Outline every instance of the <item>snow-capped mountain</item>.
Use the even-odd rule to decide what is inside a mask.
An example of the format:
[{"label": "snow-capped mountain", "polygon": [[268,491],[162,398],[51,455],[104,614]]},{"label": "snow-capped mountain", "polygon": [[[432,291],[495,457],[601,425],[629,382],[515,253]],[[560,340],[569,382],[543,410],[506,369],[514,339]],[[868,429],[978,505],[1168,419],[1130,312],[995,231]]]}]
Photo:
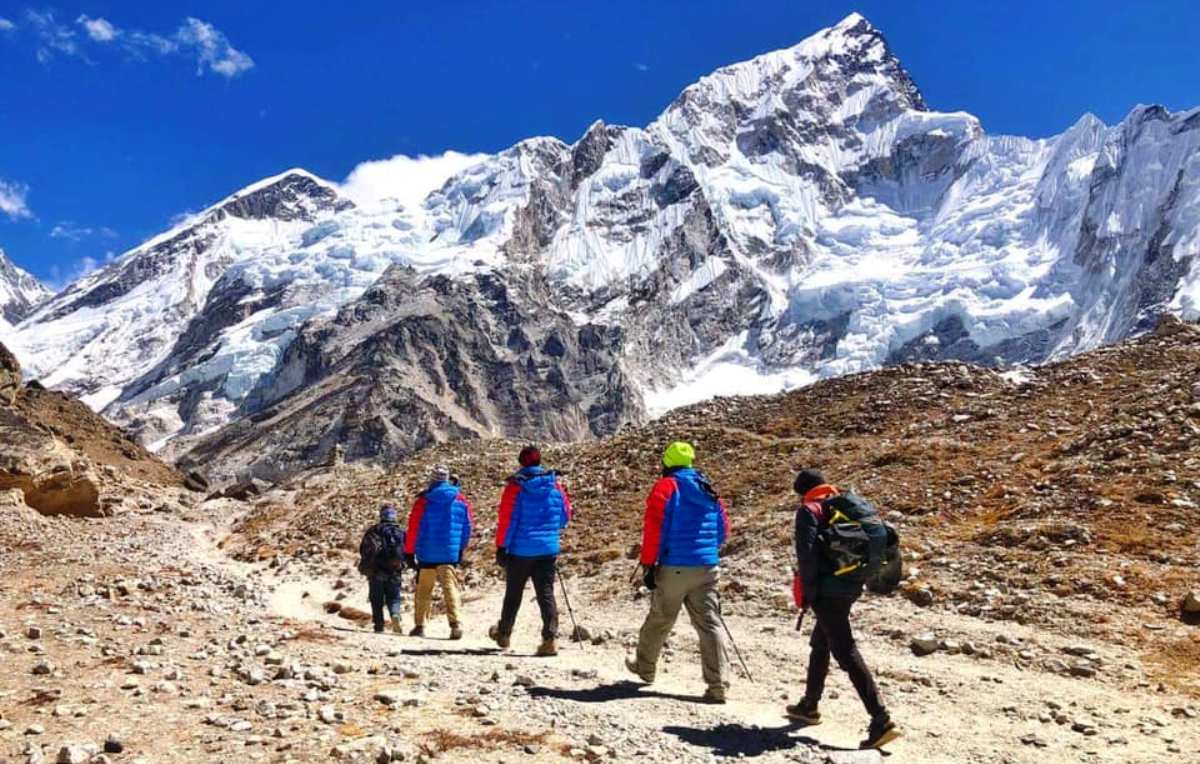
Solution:
[{"label": "snow-capped mountain", "polygon": [[37,306],[51,296],[51,291],[33,276],[15,265],[1,248],[0,250],[0,331],[11,332],[13,326],[27,315]]},{"label": "snow-capped mountain", "polygon": [[[1112,128],[1088,115],[1055,139],[989,136],[969,113],[932,111],[877,29],[856,14],[790,48],[720,69],[689,87],[647,128],[594,124],[572,145],[551,137],[526,140],[452,176],[417,208],[353,206],[335,186],[297,170],[262,182],[136,250],[41,307],[18,327],[26,364],[49,383],[69,387],[152,440],[239,469],[274,475],[323,458],[336,443],[349,444],[352,459],[400,453],[440,438],[491,434],[580,436],[711,395],[768,391],[903,360],[953,358],[992,363],[1038,362],[1143,331],[1164,311],[1200,318],[1200,109],[1173,114],[1160,107],[1139,107]],[[503,400],[551,389],[540,402],[522,402],[523,422],[502,415]],[[365,439],[348,425],[404,399]],[[273,426],[290,432],[287,444],[271,439]]]}]

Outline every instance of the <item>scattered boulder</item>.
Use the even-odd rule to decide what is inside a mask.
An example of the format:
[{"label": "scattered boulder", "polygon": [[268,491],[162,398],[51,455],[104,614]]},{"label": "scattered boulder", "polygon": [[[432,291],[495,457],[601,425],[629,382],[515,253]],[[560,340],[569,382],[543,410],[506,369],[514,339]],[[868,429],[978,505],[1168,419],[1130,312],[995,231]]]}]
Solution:
[{"label": "scattered boulder", "polygon": [[931,632],[927,632],[912,637],[910,641],[910,648],[914,654],[920,657],[926,656],[937,652],[942,642]]},{"label": "scattered boulder", "polygon": [[1200,615],[1200,590],[1191,590],[1185,596],[1181,604],[1181,610],[1185,615],[1194,616]]}]

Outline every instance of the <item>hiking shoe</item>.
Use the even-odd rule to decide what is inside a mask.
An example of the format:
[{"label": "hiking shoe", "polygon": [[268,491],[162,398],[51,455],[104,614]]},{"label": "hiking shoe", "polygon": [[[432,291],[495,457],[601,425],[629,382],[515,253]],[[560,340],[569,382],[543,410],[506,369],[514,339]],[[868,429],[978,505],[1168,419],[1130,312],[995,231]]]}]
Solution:
[{"label": "hiking shoe", "polygon": [[500,648],[507,649],[510,644],[510,636],[500,634],[498,625],[492,625],[489,629],[488,634],[489,638],[493,640]]},{"label": "hiking shoe", "polygon": [[702,702],[709,704],[726,704],[726,694],[724,688],[718,688],[708,687],[702,697]]},{"label": "hiking shoe", "polygon": [[463,632],[461,628],[457,625],[453,625],[450,632],[449,639],[452,640],[461,640],[463,637]]},{"label": "hiking shoe", "polygon": [[860,743],[860,749],[879,749],[889,742],[900,737],[901,733],[887,716],[872,720],[868,730],[867,738]]},{"label": "hiking shoe", "polygon": [[817,708],[817,704],[811,704],[804,700],[800,702],[785,707],[785,717],[806,726],[815,726],[821,724],[821,715]]},{"label": "hiking shoe", "polygon": [[372,628],[374,628],[374,633],[383,633],[384,631],[384,626],[382,625],[376,625]]},{"label": "hiking shoe", "polygon": [[625,663],[627,670],[637,676],[640,680],[646,684],[652,684],[654,681],[654,676],[652,675],[643,674],[639,669],[636,663],[633,659],[626,658]]},{"label": "hiking shoe", "polygon": [[541,657],[552,657],[558,654],[557,644],[555,639],[542,640],[543,641],[536,650],[536,656]]},{"label": "hiking shoe", "polygon": [[[391,618],[391,624],[393,632],[399,635],[403,634],[401,619],[399,615],[393,615]],[[382,627],[377,631],[383,631]]]},{"label": "hiking shoe", "polygon": [[414,637],[425,637],[425,632],[423,625],[415,625],[409,632],[409,636]]}]

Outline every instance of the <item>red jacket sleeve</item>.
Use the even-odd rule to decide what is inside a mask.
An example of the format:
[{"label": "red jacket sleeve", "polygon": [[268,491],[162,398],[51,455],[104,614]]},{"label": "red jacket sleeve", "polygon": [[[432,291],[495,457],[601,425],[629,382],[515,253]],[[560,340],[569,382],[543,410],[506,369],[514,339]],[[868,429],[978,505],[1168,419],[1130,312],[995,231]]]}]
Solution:
[{"label": "red jacket sleeve", "polygon": [[655,485],[646,501],[640,562],[646,566],[652,566],[657,563],[662,537],[662,528],[667,504],[678,489],[674,478],[661,478]]},{"label": "red jacket sleeve", "polygon": [[415,554],[416,545],[422,519],[426,504],[426,500],[424,496],[420,496],[414,503],[408,518],[405,546],[405,554]]},{"label": "red jacket sleeve", "polygon": [[518,483],[510,481],[506,485],[501,497],[498,514],[498,522],[495,543],[498,548],[506,546],[506,540],[516,499],[521,489]]},{"label": "red jacket sleeve", "polygon": [[566,513],[566,517],[568,524],[573,518],[573,508],[569,494],[565,486],[556,481],[556,486],[562,495],[564,503],[564,508]]}]

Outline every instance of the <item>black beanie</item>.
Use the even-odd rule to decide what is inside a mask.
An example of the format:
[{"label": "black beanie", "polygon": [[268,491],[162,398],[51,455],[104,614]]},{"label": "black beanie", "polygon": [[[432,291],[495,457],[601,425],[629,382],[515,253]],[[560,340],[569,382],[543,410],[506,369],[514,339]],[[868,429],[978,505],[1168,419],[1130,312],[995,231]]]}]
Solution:
[{"label": "black beanie", "polygon": [[793,487],[796,493],[803,496],[813,489],[827,482],[824,476],[819,470],[813,469],[804,469],[799,472],[795,479]]}]

